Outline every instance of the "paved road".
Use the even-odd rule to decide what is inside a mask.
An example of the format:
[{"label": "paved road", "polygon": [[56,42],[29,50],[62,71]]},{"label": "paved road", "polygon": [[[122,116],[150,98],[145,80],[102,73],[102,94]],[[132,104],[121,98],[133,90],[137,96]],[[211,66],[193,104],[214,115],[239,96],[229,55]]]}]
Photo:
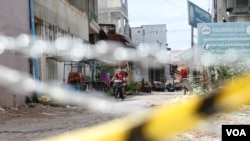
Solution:
[{"label": "paved road", "polygon": [[177,98],[181,98],[179,97],[183,96],[183,92],[152,92],[151,94],[145,93],[136,95],[129,98],[124,101],[125,104],[130,104],[141,105],[146,107],[148,106],[162,104],[169,101],[170,100],[176,99]]},{"label": "paved road", "polygon": [[[47,105],[36,104],[31,107],[26,106],[22,107],[6,109],[4,111],[0,111],[0,141],[13,141],[11,140],[26,141],[40,139],[45,137],[63,133],[68,131],[86,127],[98,124],[119,117],[119,113],[115,113],[111,114],[89,111],[84,108],[78,107],[79,108],[65,107],[55,107]],[[171,93],[165,92],[153,92],[150,94],[141,94],[129,96],[123,101],[119,101],[115,102],[113,106],[121,106],[120,110],[117,112],[121,112],[125,110],[136,110],[136,107],[143,108],[151,107],[153,105],[157,105],[181,96],[183,94],[176,92]]]},{"label": "paved road", "polygon": [[115,105],[116,107],[119,106],[121,110],[119,111],[116,110],[116,114],[120,114],[122,112],[126,112],[124,113],[131,111],[131,112],[135,112],[142,109],[146,108],[150,108],[150,107],[166,103],[176,100],[181,99],[179,98],[183,96],[183,92],[158,92],[154,91],[149,94],[150,93],[141,93],[134,95],[128,95],[125,99],[124,101],[118,101]]},{"label": "paved road", "polygon": [[[86,128],[86,127],[95,125],[117,118],[117,113],[111,114],[89,111],[85,109],[80,107],[76,108],[68,107],[56,107],[45,105],[38,104],[31,107],[23,107],[7,109],[0,111],[0,141],[12,141],[16,140],[21,141],[26,141],[40,139],[44,139],[45,137],[52,136],[81,128]],[[250,107],[248,106],[242,110],[235,113],[222,115],[218,115],[204,123],[207,126],[204,126],[197,131],[184,133],[176,137],[175,141],[180,141],[184,140],[189,141],[218,141],[222,139],[220,133],[222,124],[235,124],[250,123],[249,119],[250,111]],[[166,103],[173,101],[178,100],[184,96],[182,92],[152,92],[152,94],[144,94],[129,96],[123,101],[119,101],[115,102],[114,106],[121,106],[121,111],[125,109],[136,110],[135,107],[146,108],[161,104]]]}]

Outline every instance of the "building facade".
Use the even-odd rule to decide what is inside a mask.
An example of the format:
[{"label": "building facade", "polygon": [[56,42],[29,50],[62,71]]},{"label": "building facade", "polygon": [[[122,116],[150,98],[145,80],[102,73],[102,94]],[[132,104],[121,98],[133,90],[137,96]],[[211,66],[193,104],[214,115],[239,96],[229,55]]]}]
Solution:
[{"label": "building facade", "polygon": [[[97,6],[97,0],[59,0],[55,1],[45,0],[34,0],[35,25],[36,29],[36,35],[43,40],[47,40],[53,42],[59,37],[64,37],[64,36],[79,40],[80,42],[90,44],[94,44],[98,40],[98,36],[100,28],[98,24],[97,17],[98,10]],[[49,55],[44,55],[40,60],[40,77],[41,81],[57,80],[62,82],[66,82],[69,72],[73,71],[83,73],[86,77],[90,77],[89,73],[85,73],[85,70],[90,71],[90,66],[88,63],[80,64],[76,62],[69,60],[65,60],[61,61],[55,58],[61,56],[65,56],[69,55],[69,50],[62,51],[58,51],[55,47],[50,49],[51,51]],[[53,57],[56,59],[46,59],[49,57]],[[77,66],[72,68],[72,65]]]},{"label": "building facade", "polygon": [[[159,24],[157,25],[143,25],[140,27],[133,27],[131,28],[132,40],[132,44],[137,47],[142,44],[147,44],[147,46],[149,46],[151,51],[156,50],[162,48],[167,49],[168,44],[167,43],[167,32],[166,25],[164,24]],[[150,68],[150,67],[144,64],[144,67],[140,66],[135,67],[134,78],[136,81],[140,81],[143,77],[146,81],[160,81],[165,82],[167,74],[169,73],[167,68],[164,67],[157,69]]]},{"label": "building facade", "polygon": [[250,4],[250,0],[214,0],[213,3],[213,8],[212,6],[214,13],[214,22],[239,22],[250,21],[250,10],[249,12]]},{"label": "building facade", "polygon": [[[48,0],[26,0],[22,1],[18,0],[12,0],[8,1],[0,1],[0,12],[0,33],[9,36],[17,36],[22,33],[27,34],[31,34],[30,24],[34,23],[36,41],[41,40],[51,42],[49,43],[54,43],[57,38],[66,36],[71,38],[76,39],[82,43],[93,44],[98,40],[100,28],[98,24],[98,0],[58,0],[54,1]],[[62,82],[65,82],[68,76],[68,73],[74,71],[87,74],[86,78],[91,77],[91,73],[93,70],[93,62],[87,62],[80,64],[77,62],[69,60],[60,61],[57,57],[66,56],[69,54],[68,50],[60,51],[52,44],[49,48],[49,54],[42,54],[38,59],[39,80],[45,82],[55,80]],[[27,57],[23,58],[11,52],[6,52],[0,55],[0,64],[17,70],[26,72],[32,75],[35,73],[33,67],[34,61],[27,59]],[[0,94],[0,106],[17,106],[25,103],[25,96],[21,96],[9,91],[8,88],[4,88],[0,86],[1,93]],[[34,15],[34,20],[30,20],[30,15]],[[55,59],[47,59],[51,57]],[[78,67],[71,67],[76,65]]]},{"label": "building facade", "polygon": [[114,24],[116,27],[116,33],[124,36],[129,39],[130,39],[131,35],[130,33],[130,29],[128,17],[128,5],[127,0],[98,0],[98,20],[100,24]]}]

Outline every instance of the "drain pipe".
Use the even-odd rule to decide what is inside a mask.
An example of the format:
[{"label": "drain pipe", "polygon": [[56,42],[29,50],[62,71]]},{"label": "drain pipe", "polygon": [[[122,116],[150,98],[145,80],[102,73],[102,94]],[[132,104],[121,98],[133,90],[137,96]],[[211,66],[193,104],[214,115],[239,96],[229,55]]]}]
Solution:
[{"label": "drain pipe", "polygon": [[[35,34],[35,28],[34,13],[33,4],[33,0],[29,0],[29,5],[30,21],[31,34],[32,40],[32,45],[34,44],[36,35]],[[33,58],[33,75],[35,80],[38,81],[39,81],[39,71],[38,60],[35,56],[35,58]],[[39,92],[36,92],[35,99],[37,101],[40,95]]]}]

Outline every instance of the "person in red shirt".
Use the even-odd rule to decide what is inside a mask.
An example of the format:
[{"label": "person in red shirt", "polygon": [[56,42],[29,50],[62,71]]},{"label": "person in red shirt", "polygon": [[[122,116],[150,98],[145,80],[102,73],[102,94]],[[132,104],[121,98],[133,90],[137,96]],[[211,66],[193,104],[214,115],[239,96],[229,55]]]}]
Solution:
[{"label": "person in red shirt", "polygon": [[180,70],[180,78],[187,78],[189,73],[189,69],[188,68],[184,68]]},{"label": "person in red shirt", "polygon": [[[128,74],[125,68],[126,67],[119,67],[118,71],[114,74],[114,76],[111,81],[114,82],[116,81],[114,80],[120,80],[120,82],[123,87],[123,91],[125,94],[125,92],[127,88],[127,80]],[[119,98],[124,99],[124,94],[121,95],[120,94]],[[115,91],[115,86],[114,88],[114,93]],[[114,83],[113,84],[114,86]]]},{"label": "person in red shirt", "polygon": [[184,89],[184,96],[187,92],[187,90],[188,92],[190,88],[191,89],[188,81],[189,69],[190,68],[183,68],[185,69],[181,69],[180,74],[181,81]]},{"label": "person in red shirt", "polygon": [[111,81],[114,81],[116,79],[120,80],[124,83],[127,84],[127,76],[128,76],[127,72],[124,67],[119,67],[118,71],[117,71]]}]

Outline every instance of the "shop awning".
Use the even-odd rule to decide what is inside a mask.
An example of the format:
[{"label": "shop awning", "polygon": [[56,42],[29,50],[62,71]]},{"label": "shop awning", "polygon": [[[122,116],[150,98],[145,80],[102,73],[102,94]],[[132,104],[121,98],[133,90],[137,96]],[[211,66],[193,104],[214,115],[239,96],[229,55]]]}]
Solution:
[{"label": "shop awning", "polygon": [[47,57],[47,59],[52,60],[57,62],[66,63],[82,63],[89,64],[91,62],[96,61],[101,63],[101,66],[106,67],[113,67],[118,63],[110,60],[104,59],[99,60],[97,59],[92,59],[84,58],[80,60],[76,60],[72,59],[70,55],[66,55],[64,56],[59,56]]},{"label": "shop awning", "polygon": [[69,55],[64,55],[62,56],[57,56],[47,57],[47,59],[48,59],[59,62],[75,62],[82,63],[86,63],[90,61],[96,61],[96,59],[93,59],[83,58],[79,60],[73,58]]}]

